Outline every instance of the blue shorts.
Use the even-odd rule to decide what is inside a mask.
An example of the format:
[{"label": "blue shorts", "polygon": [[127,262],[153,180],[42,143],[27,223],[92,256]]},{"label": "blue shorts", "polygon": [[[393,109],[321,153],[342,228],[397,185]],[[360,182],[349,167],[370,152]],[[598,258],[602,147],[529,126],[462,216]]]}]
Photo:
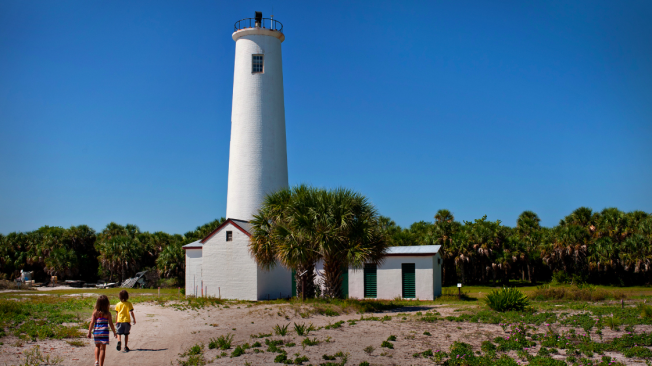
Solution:
[{"label": "blue shorts", "polygon": [[130,333],[131,324],[127,322],[119,322],[121,323],[116,323],[116,333],[119,335],[129,335]]}]

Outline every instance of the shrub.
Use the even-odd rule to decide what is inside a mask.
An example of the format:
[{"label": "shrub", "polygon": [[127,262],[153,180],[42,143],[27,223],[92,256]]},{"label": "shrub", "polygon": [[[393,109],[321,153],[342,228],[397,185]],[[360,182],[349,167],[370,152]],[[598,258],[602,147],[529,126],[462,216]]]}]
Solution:
[{"label": "shrub", "polygon": [[238,357],[245,353],[245,351],[243,347],[239,346],[237,346],[232,353],[230,357]]},{"label": "shrub", "polygon": [[622,323],[620,318],[616,316],[612,315],[611,317],[607,317],[603,318],[604,324],[610,328],[612,330],[618,330],[618,328],[621,324]]},{"label": "shrub", "polygon": [[344,322],[345,321],[339,321],[333,324],[330,324],[324,327],[326,329],[333,329],[340,328]]},{"label": "shrub", "polygon": [[277,324],[273,329],[276,335],[284,336],[287,334],[288,330],[289,322],[287,325],[283,326],[281,326]]},{"label": "shrub", "polygon": [[313,338],[311,341],[311,339],[307,337],[308,338],[303,339],[302,344],[304,347],[307,346],[314,346],[320,343],[319,342],[317,339],[318,338]]},{"label": "shrub", "polygon": [[390,335],[387,340],[390,341],[396,341],[396,339],[397,339],[395,335]]},{"label": "shrub", "polygon": [[639,358],[651,358],[652,356],[652,352],[648,348],[639,346],[635,346],[635,347],[628,348],[624,350],[623,351],[623,355],[628,358],[636,357]]},{"label": "shrub", "polygon": [[525,310],[525,308],[529,306],[529,298],[519,290],[515,288],[504,288],[499,290],[493,290],[485,299],[486,304],[492,309],[499,312],[503,312],[512,310],[521,311]]},{"label": "shrub", "polygon": [[652,318],[652,306],[650,306],[642,303],[638,305],[638,309],[640,312],[640,314],[641,318],[645,319],[648,318]]},{"label": "shrub", "polygon": [[424,330],[423,335],[430,336],[431,336],[431,333],[427,331],[425,331]]},{"label": "shrub", "polygon": [[394,348],[393,344],[388,341],[383,341],[381,345],[381,347],[392,349]]},{"label": "shrub", "polygon": [[225,335],[227,336],[222,335],[217,338],[211,338],[209,344],[209,349],[220,349],[225,350],[231,348],[232,340],[233,342],[234,335],[230,334]]}]

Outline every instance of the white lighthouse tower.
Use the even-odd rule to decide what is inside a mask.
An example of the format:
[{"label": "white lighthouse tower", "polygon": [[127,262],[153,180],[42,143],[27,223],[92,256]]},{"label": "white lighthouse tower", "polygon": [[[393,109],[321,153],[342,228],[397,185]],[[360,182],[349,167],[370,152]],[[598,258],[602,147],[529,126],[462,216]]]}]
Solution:
[{"label": "white lighthouse tower", "polygon": [[272,19],[263,19],[261,12],[256,12],[256,17],[236,22],[232,38],[236,43],[231,128],[227,202],[226,218],[250,220],[260,207],[266,195],[280,189],[288,187],[288,179],[284,99],[281,43],[285,40],[280,23]]},{"label": "white lighthouse tower", "polygon": [[186,295],[209,296],[231,299],[252,300],[284,298],[292,295],[291,272],[282,266],[277,266],[269,271],[262,270],[248,251],[252,227],[249,223],[260,207],[266,195],[288,186],[288,180],[281,44],[285,39],[280,21],[262,18],[262,13],[256,12],[256,17],[237,21],[232,37],[236,44],[232,112],[227,201],[227,220],[205,238],[184,246],[186,253]]}]

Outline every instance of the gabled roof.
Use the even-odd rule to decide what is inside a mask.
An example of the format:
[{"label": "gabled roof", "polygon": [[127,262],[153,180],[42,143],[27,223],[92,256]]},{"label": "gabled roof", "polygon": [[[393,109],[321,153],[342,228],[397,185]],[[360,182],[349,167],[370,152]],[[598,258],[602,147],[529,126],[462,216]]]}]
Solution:
[{"label": "gabled roof", "polygon": [[184,250],[191,249],[202,249],[203,245],[201,242],[201,240],[197,240],[182,247]]},{"label": "gabled roof", "polygon": [[437,254],[441,246],[442,245],[424,245],[422,246],[394,246],[387,249],[386,256],[429,256]]},{"label": "gabled roof", "polygon": [[199,242],[204,243],[218,232],[224,227],[230,223],[241,231],[248,236],[251,237],[251,225],[248,221],[242,220],[232,219],[228,219],[218,227],[203,239]]}]

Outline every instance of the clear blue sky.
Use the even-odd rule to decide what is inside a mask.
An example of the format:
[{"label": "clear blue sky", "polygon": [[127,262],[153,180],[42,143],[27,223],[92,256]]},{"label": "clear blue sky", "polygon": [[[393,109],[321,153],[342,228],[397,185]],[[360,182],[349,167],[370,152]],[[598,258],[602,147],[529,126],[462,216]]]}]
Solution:
[{"label": "clear blue sky", "polygon": [[231,38],[234,22],[260,11],[283,22],[286,40],[283,44],[285,98],[290,184],[353,188],[367,196],[383,214],[405,227],[418,220],[431,221],[437,209],[449,208],[459,220],[471,220],[486,215],[512,226],[522,210],[534,210],[549,227],[578,207],[652,210],[652,1],[513,1],[333,2],[293,1],[40,1],[6,0],[0,2],[0,233],[33,230],[41,226],[89,225],[99,231],[110,221],[136,224],[143,230],[183,233],[225,214],[235,42]]}]

